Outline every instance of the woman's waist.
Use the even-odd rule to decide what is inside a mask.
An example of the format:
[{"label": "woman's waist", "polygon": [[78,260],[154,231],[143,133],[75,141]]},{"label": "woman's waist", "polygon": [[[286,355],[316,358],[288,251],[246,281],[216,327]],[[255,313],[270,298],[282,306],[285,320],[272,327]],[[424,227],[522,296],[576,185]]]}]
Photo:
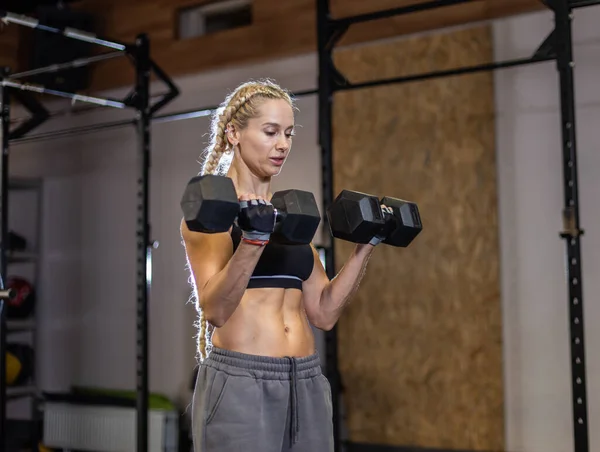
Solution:
[{"label": "woman's waist", "polygon": [[259,379],[270,379],[281,380],[309,378],[322,374],[320,358],[316,350],[306,356],[274,356],[270,354],[250,353],[218,347],[213,345],[206,360],[202,364],[225,372],[230,375],[241,376],[249,376]]},{"label": "woman's waist", "polygon": [[259,289],[247,291],[237,308],[224,325],[213,332],[212,341],[215,346],[231,350],[236,350],[251,354],[275,356],[297,356],[313,354],[315,345],[314,336],[303,307],[301,292],[287,290],[279,292],[274,289]]},{"label": "woman's waist", "polygon": [[268,315],[258,312],[240,315],[233,317],[220,328],[215,329],[212,338],[212,343],[217,347],[251,354],[278,357],[292,356],[301,357],[313,354],[315,350],[315,342],[313,332],[305,316],[300,312],[295,315],[290,315],[285,318],[279,315]]}]

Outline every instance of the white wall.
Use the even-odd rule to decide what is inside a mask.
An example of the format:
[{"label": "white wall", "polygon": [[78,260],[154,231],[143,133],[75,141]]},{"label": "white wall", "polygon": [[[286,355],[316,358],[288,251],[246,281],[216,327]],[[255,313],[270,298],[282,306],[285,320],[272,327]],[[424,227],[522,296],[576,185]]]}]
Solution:
[{"label": "white wall", "polygon": [[[505,393],[507,450],[522,451],[567,452],[573,450],[571,398],[568,296],[565,271],[565,243],[558,235],[562,228],[563,193],[558,76],[553,62],[496,72],[497,144],[502,262],[502,288],[504,308]],[[586,233],[582,239],[583,282],[587,354],[588,397],[591,450],[599,450],[600,442],[597,432],[600,426],[600,362],[594,348],[600,345],[600,335],[595,327],[600,315],[600,307],[597,302],[600,292],[600,208],[596,200],[599,193],[600,147],[600,89],[597,82],[600,78],[600,6],[576,10],[574,21],[577,132],[579,161],[581,221]],[[547,12],[498,21],[494,25],[495,54],[498,60],[530,56],[553,28],[553,15]]]},{"label": "white wall", "polygon": [[[562,177],[557,77],[552,62],[496,72],[498,173],[502,258],[502,295],[504,307],[507,450],[557,452],[572,451],[568,318],[563,243],[561,239]],[[45,390],[67,389],[71,383],[135,388],[135,265],[136,147],[133,129],[127,128],[73,138],[18,145],[13,147],[12,174],[46,177],[46,231],[43,254],[41,349],[44,363],[66,363],[66,370],[48,367],[41,377]],[[151,205],[152,238],[161,242],[154,254],[154,276],[150,305],[150,389],[177,399],[186,396],[195,353],[194,309],[187,302],[189,290],[178,229],[180,196],[187,180],[199,170],[195,162],[207,139],[208,117],[153,125]],[[600,308],[593,303],[600,293],[598,278],[600,213],[593,196],[600,191],[596,173],[600,167],[598,125],[600,89],[594,83],[599,77],[600,32],[596,30],[600,8],[588,8],[576,12],[575,23],[581,218],[586,234],[583,238],[584,298],[586,305],[588,383],[592,450],[599,441],[593,432],[600,426],[597,376],[600,364],[593,351],[600,338],[593,327]],[[176,80],[184,93],[165,112],[218,104],[228,89],[250,77],[271,76],[292,91],[315,88],[317,76],[315,55]],[[274,181],[275,188],[296,187],[313,191],[318,200],[321,196],[319,152],[317,146],[316,97],[301,98],[298,122],[303,125],[295,139],[294,150],[281,176]],[[501,60],[530,55],[552,28],[552,15],[541,13],[498,21],[494,25],[496,59]],[[129,112],[106,110],[88,115],[52,121],[40,130],[75,126],[90,121],[96,123],[129,117]]]}]

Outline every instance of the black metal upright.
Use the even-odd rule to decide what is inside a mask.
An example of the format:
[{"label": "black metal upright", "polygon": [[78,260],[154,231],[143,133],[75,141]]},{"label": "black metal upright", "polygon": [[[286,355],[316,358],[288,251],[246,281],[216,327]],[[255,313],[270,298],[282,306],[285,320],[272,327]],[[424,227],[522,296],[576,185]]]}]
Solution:
[{"label": "black metal upright", "polygon": [[136,66],[136,82],[134,102],[137,113],[137,137],[139,152],[138,198],[137,213],[137,342],[137,452],[148,452],[148,401],[149,391],[148,372],[149,364],[148,341],[148,312],[149,282],[147,272],[147,258],[150,251],[149,202],[150,136],[151,107],[150,102],[150,77],[151,67],[149,39],[146,34],[140,34],[136,40],[135,62]]},{"label": "black metal upright", "polygon": [[[4,289],[7,273],[8,223],[8,166],[9,144],[10,122],[10,105],[9,88],[5,87],[0,87],[1,97],[0,103],[1,107],[1,131],[2,155],[0,159],[0,260],[0,271],[1,285],[0,289]],[[2,399],[0,405],[0,452],[6,452],[6,439],[7,435],[6,414],[6,348],[7,334],[6,330],[7,326],[6,318],[6,300],[0,297],[0,398]],[[2,68],[2,78],[8,75],[10,69],[6,68]]]},{"label": "black metal upright", "polygon": [[571,23],[573,15],[569,0],[548,0],[547,3],[554,12],[556,37],[554,44],[557,57],[556,62],[559,75],[561,116],[564,197],[564,230],[561,236],[565,239],[566,251],[566,269],[568,281],[568,299],[570,315],[570,338],[573,429],[574,433],[574,452],[588,452],[589,448],[584,337],[584,321],[581,246],[580,239],[583,232],[580,227],[577,158],[573,48]]},{"label": "black metal upright", "polygon": [[[321,151],[323,213],[332,202],[334,194],[333,182],[333,139],[332,135],[333,97],[334,93],[331,63],[333,43],[331,42],[334,31],[330,24],[330,6],[328,0],[317,0],[317,35],[319,68],[318,83],[318,119],[319,127],[318,138]],[[337,326],[325,333],[326,358],[325,363],[325,372],[332,388],[332,399],[335,452],[339,452],[341,448],[341,433],[340,404],[341,382],[338,370]],[[330,279],[335,276],[334,241],[330,238],[329,244],[325,248],[325,265],[327,273]],[[323,215],[323,239],[330,237],[327,215]]]}]

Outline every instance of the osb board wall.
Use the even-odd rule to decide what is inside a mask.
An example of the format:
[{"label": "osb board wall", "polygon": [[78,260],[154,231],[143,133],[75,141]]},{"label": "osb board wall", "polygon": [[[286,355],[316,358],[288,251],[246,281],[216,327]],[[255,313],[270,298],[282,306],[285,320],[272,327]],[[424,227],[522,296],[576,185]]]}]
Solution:
[{"label": "osb board wall", "polygon": [[[478,450],[503,450],[503,391],[497,207],[495,169],[493,79],[490,73],[471,75],[337,93],[334,102],[334,183],[336,193],[345,188],[382,196],[389,195],[418,202],[425,229],[407,249],[379,246],[374,252],[362,284],[339,324],[339,358],[350,439],[357,442]],[[440,35],[362,46],[337,52],[336,64],[353,82],[481,63],[492,60],[491,34],[487,26]],[[355,245],[337,240],[336,261],[339,270]]]},{"label": "osb board wall", "polygon": [[[183,8],[213,2],[208,0],[83,0],[74,3],[73,7],[93,14],[97,21],[97,32],[107,38],[131,43],[139,33],[147,33],[151,40],[152,57],[171,77],[216,69],[228,66],[252,63],[316,51],[316,0],[253,0],[253,24],[248,26],[184,40],[178,38],[177,23],[178,11]],[[539,0],[475,0],[466,3],[438,9],[354,25],[340,43],[341,46],[483,20],[523,13],[544,8]],[[95,64],[89,92],[121,86],[132,86],[134,79],[132,64],[124,58]],[[330,0],[332,16],[337,18],[418,3],[425,0]],[[24,52],[30,50],[32,46],[21,46]]]}]

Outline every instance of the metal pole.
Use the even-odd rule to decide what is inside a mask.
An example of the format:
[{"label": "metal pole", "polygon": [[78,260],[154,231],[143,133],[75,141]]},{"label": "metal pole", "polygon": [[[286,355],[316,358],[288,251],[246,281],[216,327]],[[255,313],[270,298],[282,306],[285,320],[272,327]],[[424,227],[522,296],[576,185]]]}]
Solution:
[{"label": "metal pole", "polygon": [[577,8],[593,6],[598,5],[600,4],[600,0],[571,0],[570,2],[571,8]]},{"label": "metal pole", "polygon": [[[317,36],[319,65],[318,88],[318,102],[319,106],[318,119],[319,128],[318,137],[321,150],[323,213],[331,205],[334,196],[333,179],[333,147],[332,130],[333,96],[334,92],[331,63],[332,59],[332,48],[328,45],[331,35],[330,9],[329,0],[317,0]],[[325,372],[332,388],[333,427],[334,439],[334,452],[341,451],[340,418],[340,398],[341,388],[338,365],[337,327],[335,326],[325,333],[326,357]],[[328,246],[324,246],[326,272],[331,280],[335,275],[334,242],[330,237]],[[330,235],[327,216],[323,214],[323,239],[325,243]]]},{"label": "metal pole", "polygon": [[[14,144],[41,141],[58,138],[67,137],[83,134],[124,127],[132,125],[135,121],[127,119],[128,120],[122,120],[72,128],[40,133],[33,135],[12,139],[10,143]],[[217,106],[211,106],[198,109],[187,110],[159,115],[153,115],[151,119],[151,123],[163,123],[209,116],[217,109]],[[295,98],[317,94],[317,89],[293,93]]]},{"label": "metal pole", "polygon": [[150,139],[150,73],[151,69],[150,52],[150,44],[147,35],[142,34],[137,37],[135,61],[136,65],[136,94],[135,99],[137,111],[137,135],[139,150],[140,173],[138,179],[137,264],[137,452],[148,452],[148,368],[148,306],[149,284],[147,272],[147,261],[150,250],[149,227],[149,195]]},{"label": "metal pole", "polygon": [[396,16],[405,15],[418,12],[422,12],[445,7],[458,5],[464,3],[473,2],[473,0],[433,0],[426,2],[413,4],[364,14],[336,19],[335,22],[347,26],[353,24],[382,19]]},{"label": "metal pole", "polygon": [[13,88],[20,90],[35,92],[42,94],[48,94],[66,98],[71,100],[85,102],[105,106],[124,109],[128,106],[123,102],[115,100],[96,97],[61,91],[47,88],[41,85],[29,83],[21,83],[17,81],[7,80],[3,80],[0,85]]},{"label": "metal pole", "polygon": [[[4,285],[7,277],[7,256],[8,234],[8,163],[9,143],[10,121],[10,101],[8,88],[2,86],[1,91],[1,113],[2,155],[0,159],[0,241],[0,276],[1,280],[0,289],[5,289]],[[0,297],[0,396],[1,400],[0,407],[0,452],[6,452],[6,436],[7,431],[6,418],[7,391],[6,376],[6,330],[7,326],[6,317],[6,300]],[[2,77],[8,76],[9,68],[2,68]]]},{"label": "metal pole", "polygon": [[27,27],[37,29],[56,34],[61,34],[69,38],[91,43],[119,50],[125,50],[128,48],[127,44],[117,42],[105,39],[86,31],[69,27],[61,28],[42,23],[36,18],[0,10],[0,18],[3,22],[17,24]]},{"label": "metal pole", "polygon": [[122,51],[115,52],[105,53],[91,57],[81,58],[65,63],[59,63],[26,71],[13,74],[9,77],[12,79],[20,79],[37,75],[49,73],[54,73],[70,69],[83,67],[98,62],[103,61],[127,55]]},{"label": "metal pole", "polygon": [[345,91],[368,88],[392,84],[398,84],[423,81],[437,78],[463,75],[496,70],[551,61],[556,58],[552,55],[534,55],[536,56],[526,58],[485,64],[431,72],[417,74],[369,81],[357,83],[352,83],[337,87],[335,91]]},{"label": "metal pole", "polygon": [[584,337],[583,287],[580,237],[582,233],[580,226],[576,140],[575,105],[573,46],[571,23],[573,15],[568,0],[553,0],[549,2],[552,6],[555,16],[557,67],[559,74],[561,114],[564,195],[564,230],[561,235],[566,241],[566,267],[569,297],[572,393],[572,408],[575,452],[588,452],[589,448]]}]

